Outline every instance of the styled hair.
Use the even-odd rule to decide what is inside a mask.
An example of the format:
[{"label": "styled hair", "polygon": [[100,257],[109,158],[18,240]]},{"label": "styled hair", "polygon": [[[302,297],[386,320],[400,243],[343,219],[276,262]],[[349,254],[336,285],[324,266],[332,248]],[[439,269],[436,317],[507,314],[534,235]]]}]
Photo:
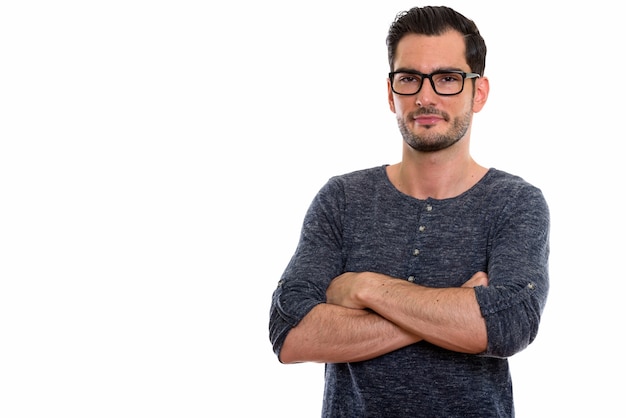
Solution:
[{"label": "styled hair", "polygon": [[472,71],[484,76],[486,57],[486,44],[475,23],[461,14],[448,7],[442,6],[427,6],[425,7],[414,7],[407,11],[400,12],[390,27],[387,38],[388,58],[390,67],[390,71],[394,71],[394,60],[398,44],[403,37],[408,34],[414,34],[432,36],[439,36],[451,29],[463,34],[465,41],[465,58]]}]

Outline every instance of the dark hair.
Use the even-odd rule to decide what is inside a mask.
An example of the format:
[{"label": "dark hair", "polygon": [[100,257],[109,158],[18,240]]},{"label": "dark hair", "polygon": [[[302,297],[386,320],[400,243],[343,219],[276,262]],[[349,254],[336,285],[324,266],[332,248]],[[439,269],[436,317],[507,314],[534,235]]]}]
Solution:
[{"label": "dark hair", "polygon": [[408,34],[414,34],[432,36],[440,35],[451,29],[459,32],[465,37],[465,58],[472,71],[484,76],[487,49],[485,42],[474,22],[449,7],[441,6],[427,6],[425,7],[414,7],[407,11],[400,12],[390,27],[387,38],[388,58],[391,72],[393,70],[394,60],[397,47],[402,37]]}]

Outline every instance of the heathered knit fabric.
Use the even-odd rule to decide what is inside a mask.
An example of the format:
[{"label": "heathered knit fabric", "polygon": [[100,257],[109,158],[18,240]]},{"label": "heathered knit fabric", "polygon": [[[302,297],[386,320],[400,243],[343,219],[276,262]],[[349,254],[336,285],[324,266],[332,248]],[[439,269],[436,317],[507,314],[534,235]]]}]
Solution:
[{"label": "heathered knit fabric", "polygon": [[528,346],[535,338],[548,293],[549,211],[541,191],[520,178],[493,168],[471,189],[456,198],[419,200],[399,192],[388,179],[384,165],[331,178],[315,197],[305,217],[299,244],[274,293],[270,313],[270,337],[275,353],[279,353],[287,333],[316,305],[325,302],[325,290],[332,279],[344,272],[373,271],[433,287],[459,287],[477,271],[487,271],[490,286],[475,288],[476,296],[487,325],[488,349],[480,355],[461,354],[443,349],[423,341],[368,361],[326,365],[322,417],[447,417],[514,417],[512,387],[507,358]]}]

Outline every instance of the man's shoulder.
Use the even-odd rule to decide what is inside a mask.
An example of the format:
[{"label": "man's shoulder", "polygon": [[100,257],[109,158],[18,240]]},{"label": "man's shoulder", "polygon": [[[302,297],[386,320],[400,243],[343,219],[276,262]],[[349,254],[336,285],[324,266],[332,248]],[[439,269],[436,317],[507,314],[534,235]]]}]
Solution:
[{"label": "man's shoulder", "polygon": [[339,186],[345,189],[358,188],[365,188],[374,187],[381,184],[384,184],[387,180],[385,165],[370,167],[340,174],[334,176],[329,179],[329,183]]},{"label": "man's shoulder", "polygon": [[521,188],[538,189],[537,187],[527,181],[522,177],[518,175],[509,172],[494,168],[491,168],[486,176],[483,183],[488,186],[493,187],[500,187],[516,189]]},{"label": "man's shoulder", "polygon": [[481,183],[486,192],[495,199],[501,199],[523,201],[538,200],[545,201],[542,190],[537,186],[529,182],[522,177],[499,169],[491,168]]},{"label": "man's shoulder", "polygon": [[383,190],[386,190],[388,186],[388,178],[387,180],[385,165],[356,170],[336,175],[330,178],[324,187],[325,191],[334,195],[339,194],[350,197],[350,199],[360,199],[366,196],[371,196]]},{"label": "man's shoulder", "polygon": [[365,168],[348,172],[334,176],[333,179],[344,182],[355,182],[377,180],[383,179],[386,165]]}]

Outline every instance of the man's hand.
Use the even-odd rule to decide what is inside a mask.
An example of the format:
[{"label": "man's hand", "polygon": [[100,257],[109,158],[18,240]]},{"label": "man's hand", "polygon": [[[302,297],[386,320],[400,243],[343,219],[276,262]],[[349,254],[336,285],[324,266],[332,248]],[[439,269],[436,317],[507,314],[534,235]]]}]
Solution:
[{"label": "man's hand", "polygon": [[486,273],[481,271],[480,271],[476,273],[467,281],[460,287],[476,287],[480,286],[487,287],[488,285],[488,277]]},{"label": "man's hand", "polygon": [[370,276],[375,278],[376,276],[387,277],[379,274],[367,272],[355,273],[357,272],[346,272],[333,279],[326,292],[327,299],[327,303],[338,305],[349,308],[356,309],[362,309],[366,308],[355,299],[355,294],[359,287],[367,284],[363,281],[368,279]]}]

